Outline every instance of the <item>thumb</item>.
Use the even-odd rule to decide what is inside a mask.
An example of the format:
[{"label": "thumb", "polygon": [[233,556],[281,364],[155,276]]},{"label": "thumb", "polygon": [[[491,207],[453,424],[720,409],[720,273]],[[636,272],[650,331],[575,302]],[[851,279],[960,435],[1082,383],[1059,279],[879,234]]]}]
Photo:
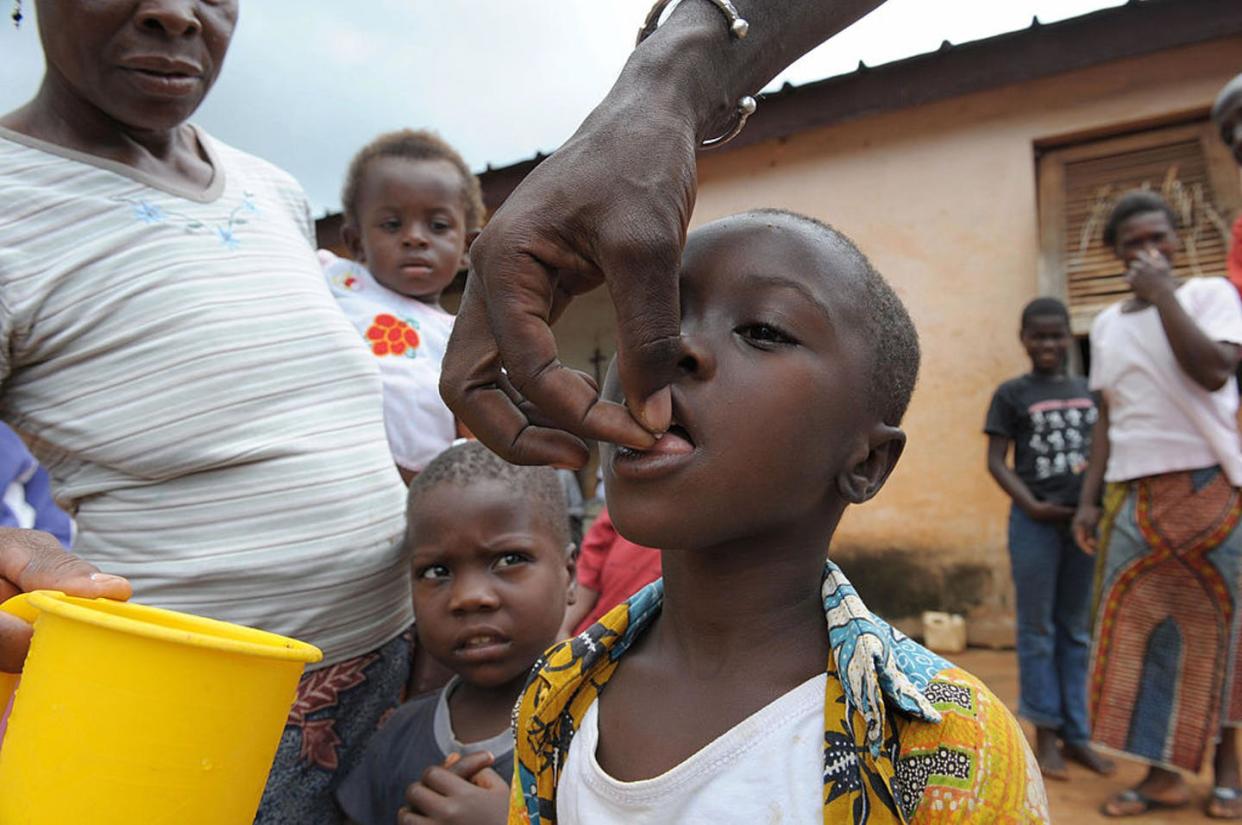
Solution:
[{"label": "thumb", "polygon": [[679,243],[668,241],[662,251],[651,251],[624,266],[625,278],[608,271],[606,280],[616,311],[618,348],[617,359],[618,375],[629,410],[648,431],[659,434],[667,430],[672,418],[670,387],[682,351],[678,279],[681,248]]},{"label": "thumb", "polygon": [[118,576],[102,573],[93,565],[80,558],[65,551],[54,537],[41,531],[12,528],[0,528],[0,599],[6,599],[17,593],[41,589],[61,590],[70,595],[88,598],[102,597],[123,600],[132,596],[132,589],[128,581]]}]

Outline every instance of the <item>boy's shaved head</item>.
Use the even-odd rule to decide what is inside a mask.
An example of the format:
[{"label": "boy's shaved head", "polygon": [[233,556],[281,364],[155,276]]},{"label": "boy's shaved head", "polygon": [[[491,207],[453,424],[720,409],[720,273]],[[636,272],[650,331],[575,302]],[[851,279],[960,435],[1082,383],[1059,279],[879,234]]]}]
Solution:
[{"label": "boy's shaved head", "polygon": [[1213,105],[1211,112],[1212,119],[1218,123],[1222,121],[1227,111],[1231,109],[1242,105],[1242,72],[1232,78],[1220,91]]},{"label": "boy's shaved head", "polygon": [[552,468],[544,466],[522,466],[511,464],[498,456],[480,442],[468,441],[453,446],[441,453],[410,484],[407,511],[412,514],[422,494],[433,487],[448,484],[464,487],[484,481],[497,481],[509,488],[515,498],[529,502],[543,517],[554,532],[555,540],[567,547],[570,543],[568,516],[564,490]]},{"label": "boy's shaved head", "polygon": [[1211,115],[1222,140],[1238,164],[1242,166],[1242,73],[1233,78],[1222,88],[1213,105]]},{"label": "boy's shaved head", "polygon": [[918,334],[904,305],[888,283],[851,239],[830,225],[813,217],[782,209],[765,208],[746,212],[742,216],[774,217],[794,222],[818,232],[832,247],[854,265],[854,272],[861,292],[856,303],[862,325],[861,335],[869,344],[873,359],[872,382],[869,390],[872,408],[884,423],[894,426],[899,425],[908,407],[917,379],[921,356]]}]

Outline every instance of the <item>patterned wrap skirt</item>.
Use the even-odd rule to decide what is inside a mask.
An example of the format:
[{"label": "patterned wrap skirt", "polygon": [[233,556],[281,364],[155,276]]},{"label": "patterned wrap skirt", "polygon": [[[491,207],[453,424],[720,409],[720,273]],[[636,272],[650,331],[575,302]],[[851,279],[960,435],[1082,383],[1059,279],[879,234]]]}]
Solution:
[{"label": "patterned wrap skirt", "polygon": [[1242,531],[1238,530],[1242,498],[1218,467],[1154,476],[1107,486],[1096,570],[1092,663],[1088,686],[1094,743],[1151,765],[1197,772],[1222,726],[1242,726],[1242,680],[1238,679],[1239,572],[1242,561]]}]

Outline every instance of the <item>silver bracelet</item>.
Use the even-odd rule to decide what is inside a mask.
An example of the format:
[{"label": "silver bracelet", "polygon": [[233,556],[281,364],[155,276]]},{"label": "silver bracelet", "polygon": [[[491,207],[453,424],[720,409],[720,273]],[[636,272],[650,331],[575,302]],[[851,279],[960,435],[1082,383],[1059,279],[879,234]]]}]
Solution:
[{"label": "silver bracelet", "polygon": [[[701,142],[702,149],[718,147],[730,141],[741,132],[749,118],[757,110],[757,102],[752,95],[744,95],[738,101],[735,113],[737,120],[727,133]],[[735,6],[728,0],[708,0],[724,15],[728,23],[731,37],[738,40],[745,39],[749,30],[749,22],[740,16]],[[672,0],[656,0],[637,36],[636,45],[640,44],[658,28],[660,18]]]},{"label": "silver bracelet", "polygon": [[[728,21],[731,35],[738,40],[744,39],[747,35],[749,30],[749,23],[741,17],[736,8],[729,0],[708,0],[718,8]],[[657,29],[661,16],[672,0],[657,0],[647,16],[637,36],[636,46]]]}]

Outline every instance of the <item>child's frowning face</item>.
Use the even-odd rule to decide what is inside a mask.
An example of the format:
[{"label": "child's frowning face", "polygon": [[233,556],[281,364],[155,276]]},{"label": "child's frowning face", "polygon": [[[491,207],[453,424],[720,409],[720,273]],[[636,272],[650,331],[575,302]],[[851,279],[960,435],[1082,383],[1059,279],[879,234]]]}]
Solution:
[{"label": "child's frowning face", "polygon": [[400,294],[437,305],[441,294],[460,270],[468,266],[467,251],[471,228],[467,227],[464,187],[461,172],[447,160],[415,160],[400,157],[382,156],[370,160],[366,165],[350,225],[345,227],[344,238],[354,259],[366,266],[379,283]]},{"label": "child's frowning face", "polygon": [[[604,468],[610,514],[626,538],[650,546],[690,549],[757,537],[791,535],[811,520],[826,518],[840,500],[839,477],[868,456],[878,422],[869,402],[871,353],[860,331],[858,264],[816,229],[787,217],[761,213],[724,219],[690,234],[684,255],[680,284],[684,352],[677,380],[672,384],[672,427],[654,448],[643,452],[613,447],[605,448]],[[618,395],[614,377],[608,390]]]},{"label": "child's frowning face", "polygon": [[496,688],[524,675],[536,660],[555,640],[573,584],[573,565],[566,548],[538,509],[538,504],[516,495],[507,485],[493,479],[464,486],[445,482],[424,490],[410,512],[410,548],[412,556],[414,606],[420,642],[432,657],[461,676],[468,684]]}]

